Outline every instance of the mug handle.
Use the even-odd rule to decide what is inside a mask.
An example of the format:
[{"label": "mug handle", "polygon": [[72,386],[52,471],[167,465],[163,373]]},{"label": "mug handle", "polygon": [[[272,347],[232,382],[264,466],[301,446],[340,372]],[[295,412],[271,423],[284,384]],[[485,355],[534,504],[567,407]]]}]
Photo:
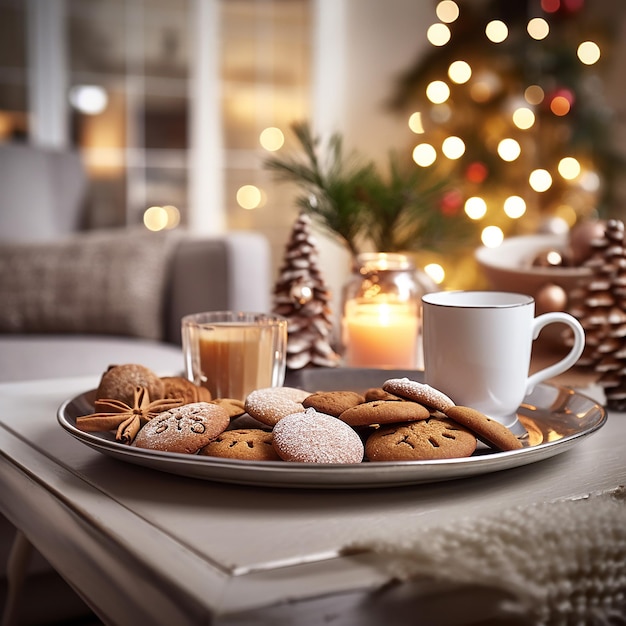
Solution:
[{"label": "mug handle", "polygon": [[536,340],[541,330],[549,324],[558,322],[565,324],[570,327],[574,335],[574,343],[569,353],[562,359],[556,363],[532,374],[527,381],[526,394],[531,393],[537,384],[549,378],[559,375],[572,367],[578,360],[584,350],[585,342],[585,334],[582,326],[578,320],[570,314],[562,312],[552,312],[543,314],[535,318],[533,322],[533,341]]}]

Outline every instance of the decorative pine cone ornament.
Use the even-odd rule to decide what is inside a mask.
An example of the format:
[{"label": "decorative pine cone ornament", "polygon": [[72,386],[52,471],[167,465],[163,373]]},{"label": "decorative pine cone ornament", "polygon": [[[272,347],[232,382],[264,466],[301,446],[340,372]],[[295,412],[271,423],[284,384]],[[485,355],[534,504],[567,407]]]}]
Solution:
[{"label": "decorative pine cone ornament", "polygon": [[624,224],[620,219],[607,221],[604,236],[591,241],[592,254],[583,265],[592,269],[592,276],[571,293],[569,312],[580,320],[586,334],[586,347],[577,365],[591,369],[599,375],[598,384],[604,388],[608,408],[622,411],[626,409],[626,257],[624,235]]},{"label": "decorative pine cone ornament", "polygon": [[293,227],[285,250],[283,262],[274,290],[274,313],[284,316],[288,321],[287,367],[293,370],[309,366],[332,367],[339,365],[340,356],[332,349],[332,334],[333,326],[331,310],[329,306],[330,294],[321,275],[318,263],[317,243],[311,232],[311,217],[301,212]]}]

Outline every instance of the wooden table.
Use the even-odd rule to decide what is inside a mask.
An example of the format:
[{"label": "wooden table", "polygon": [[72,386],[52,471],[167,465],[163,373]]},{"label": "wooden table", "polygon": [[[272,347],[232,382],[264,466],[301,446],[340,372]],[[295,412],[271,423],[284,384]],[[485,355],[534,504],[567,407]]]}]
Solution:
[{"label": "wooden table", "polygon": [[372,554],[342,555],[342,548],[385,527],[391,533],[484,515],[510,506],[577,496],[626,484],[626,414],[611,414],[605,426],[567,452],[531,465],[466,479],[407,487],[351,490],[304,490],[228,485],[177,476],[129,464],[102,455],[69,436],[57,423],[56,410],[62,401],[97,386],[94,378],[0,384],[0,509],[87,602],[104,622],[111,624],[266,624],[379,624],[370,603],[388,579]]}]

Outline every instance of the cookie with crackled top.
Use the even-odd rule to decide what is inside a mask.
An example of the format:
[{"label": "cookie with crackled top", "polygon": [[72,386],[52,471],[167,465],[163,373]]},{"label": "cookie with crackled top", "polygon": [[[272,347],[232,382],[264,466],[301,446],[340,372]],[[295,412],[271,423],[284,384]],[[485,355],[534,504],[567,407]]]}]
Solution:
[{"label": "cookie with crackled top", "polygon": [[110,366],[101,378],[95,394],[96,399],[112,399],[119,400],[132,406],[136,387],[143,387],[147,390],[150,400],[154,401],[164,397],[164,383],[157,374],[148,367],[138,364],[131,363]]},{"label": "cookie with crackled top", "polygon": [[373,462],[398,461],[417,461],[471,457],[477,446],[477,440],[473,433],[456,422],[447,418],[431,417],[427,419],[406,424],[382,427],[370,435],[365,444],[366,457]]}]

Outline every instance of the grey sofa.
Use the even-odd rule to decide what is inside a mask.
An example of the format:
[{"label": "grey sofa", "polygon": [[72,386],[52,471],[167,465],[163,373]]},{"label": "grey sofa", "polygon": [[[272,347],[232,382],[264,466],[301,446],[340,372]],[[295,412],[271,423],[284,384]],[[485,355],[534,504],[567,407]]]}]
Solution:
[{"label": "grey sofa", "polygon": [[233,232],[217,238],[199,238],[183,233],[157,234],[116,230],[75,235],[51,242],[0,244],[0,382],[30,379],[98,374],[114,362],[139,362],[159,371],[182,371],[183,363],[180,347],[180,318],[186,314],[199,311],[229,309],[268,311],[270,306],[271,287],[269,246],[261,235],[248,232]]},{"label": "grey sofa", "polygon": [[[80,376],[92,376],[94,380],[113,363],[142,363],[162,375],[182,373],[183,361],[180,340],[180,318],[186,314],[199,311],[229,309],[267,311],[270,306],[271,286],[269,245],[261,235],[247,232],[234,232],[215,238],[195,237],[188,233],[155,234],[130,230],[75,234],[50,241],[0,243],[0,382]],[[37,552],[29,555],[26,581],[20,592],[19,624],[86,623],[90,623],[90,611]],[[0,612],[9,598],[7,579],[7,562],[13,545],[16,532],[9,520],[0,517]]]}]

